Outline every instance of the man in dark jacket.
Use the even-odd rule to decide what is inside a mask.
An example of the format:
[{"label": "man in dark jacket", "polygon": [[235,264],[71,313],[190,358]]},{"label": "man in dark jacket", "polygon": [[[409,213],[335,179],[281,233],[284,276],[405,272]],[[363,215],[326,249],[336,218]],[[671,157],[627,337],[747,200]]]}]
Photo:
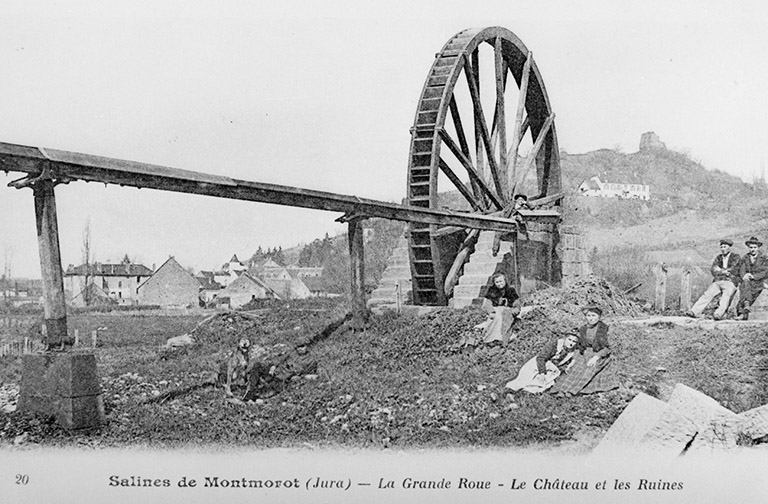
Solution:
[{"label": "man in dark jacket", "polygon": [[723,318],[729,306],[732,297],[735,293],[741,277],[739,273],[740,263],[740,256],[730,250],[734,243],[729,239],[720,239],[720,253],[715,257],[711,267],[711,273],[714,278],[712,283],[686,314],[692,317],[700,317],[707,306],[718,294],[722,293],[718,306],[714,314],[714,319],[718,320]]},{"label": "man in dark jacket", "polygon": [[764,283],[768,277],[768,257],[764,256],[759,249],[763,245],[757,238],[752,237],[745,243],[750,251],[743,257],[740,263],[739,274],[742,280],[740,288],[740,300],[736,310],[738,314],[744,321],[748,318],[751,306],[760,294],[764,287]]}]

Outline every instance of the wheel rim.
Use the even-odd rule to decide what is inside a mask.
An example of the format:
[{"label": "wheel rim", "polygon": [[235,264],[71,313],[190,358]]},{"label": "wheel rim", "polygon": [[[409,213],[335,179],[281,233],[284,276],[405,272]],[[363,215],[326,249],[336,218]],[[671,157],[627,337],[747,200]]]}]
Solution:
[{"label": "wheel rim", "polygon": [[[478,213],[492,213],[504,209],[511,201],[511,195],[524,191],[538,198],[560,192],[560,167],[553,113],[540,75],[532,54],[512,32],[500,27],[464,30],[452,37],[436,56],[423,87],[411,133],[407,201],[409,205],[433,208],[447,208]],[[411,223],[409,227],[409,246],[414,302],[420,305],[443,305],[448,302],[442,284],[464,233],[441,234],[435,225]]]}]

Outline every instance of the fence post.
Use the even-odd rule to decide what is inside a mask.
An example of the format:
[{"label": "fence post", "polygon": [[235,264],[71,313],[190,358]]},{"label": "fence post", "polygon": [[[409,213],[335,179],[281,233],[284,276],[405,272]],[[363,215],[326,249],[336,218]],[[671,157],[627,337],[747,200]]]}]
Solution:
[{"label": "fence post", "polygon": [[680,302],[680,311],[688,311],[691,307],[691,270],[688,268],[684,268],[681,275]]},{"label": "fence post", "polygon": [[79,346],[79,331],[80,330],[76,329],[74,331],[74,346]]},{"label": "fence post", "polygon": [[95,348],[96,348],[97,344],[97,340],[98,332],[99,331],[95,330],[93,331],[92,332],[92,347]]},{"label": "fence post", "polygon": [[397,280],[395,290],[396,288],[396,310],[397,314],[401,314],[402,308],[402,289],[401,280]]},{"label": "fence post", "polygon": [[655,294],[654,307],[657,311],[661,312],[665,310],[667,276],[667,266],[663,262],[653,267],[656,282],[655,287]]}]

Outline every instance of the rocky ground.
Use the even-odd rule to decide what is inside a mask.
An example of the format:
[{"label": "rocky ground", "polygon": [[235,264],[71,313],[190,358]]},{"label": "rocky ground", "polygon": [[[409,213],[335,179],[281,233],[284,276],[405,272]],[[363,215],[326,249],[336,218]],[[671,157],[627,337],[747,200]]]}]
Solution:
[{"label": "rocky ground", "polygon": [[[710,395],[736,413],[768,402],[764,350],[768,336],[755,325],[738,329],[684,327],[673,324],[626,324],[627,320],[646,318],[648,314],[605,282],[592,281],[565,290],[551,289],[537,292],[525,301],[532,309],[515,327],[516,338],[506,348],[457,346],[485,316],[479,309],[441,310],[419,317],[388,315],[374,317],[363,331],[357,332],[341,322],[346,306],[332,303],[276,305],[244,313],[235,312],[164,321],[160,317],[90,316],[72,323],[106,328],[96,351],[108,424],[94,432],[66,432],[47,419],[11,411],[18,387],[19,360],[5,360],[0,401],[0,443],[101,446],[170,446],[201,445],[399,447],[542,446],[581,451],[589,450],[639,391],[663,399],[680,382]],[[597,304],[604,309],[622,388],[607,393],[568,398],[507,392],[504,385],[550,337],[570,332],[583,323],[582,307]],[[280,345],[317,363],[316,371],[306,374],[284,366],[281,377],[250,400],[228,397],[214,384],[220,361],[243,334],[265,348]],[[195,343],[172,350],[162,347],[169,336],[189,335]]]}]

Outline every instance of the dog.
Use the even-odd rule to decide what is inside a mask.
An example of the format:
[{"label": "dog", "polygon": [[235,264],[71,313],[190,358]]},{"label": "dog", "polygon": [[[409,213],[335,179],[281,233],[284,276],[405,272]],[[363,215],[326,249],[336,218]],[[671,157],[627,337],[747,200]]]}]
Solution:
[{"label": "dog", "polygon": [[227,396],[233,396],[232,389],[232,384],[239,380],[244,380],[247,387],[248,382],[248,374],[250,369],[251,353],[251,341],[244,337],[239,339],[236,348],[230,352],[225,361],[221,363],[217,382],[224,387]]}]

